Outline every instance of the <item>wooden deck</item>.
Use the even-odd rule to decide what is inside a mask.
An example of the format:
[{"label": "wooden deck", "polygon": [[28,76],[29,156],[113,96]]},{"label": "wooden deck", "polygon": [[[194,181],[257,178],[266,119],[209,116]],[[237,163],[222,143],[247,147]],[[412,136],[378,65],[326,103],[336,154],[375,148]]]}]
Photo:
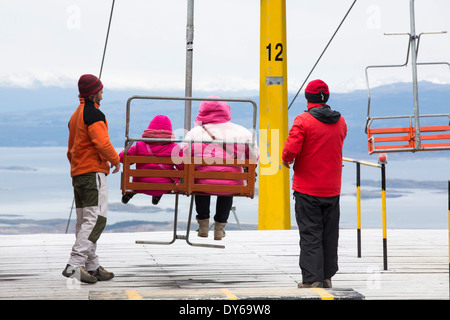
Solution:
[{"label": "wooden deck", "polygon": [[372,229],[362,230],[362,258],[357,258],[356,230],[342,228],[340,237],[339,260],[340,271],[333,279],[333,289],[322,290],[296,289],[301,276],[298,264],[298,230],[270,231],[228,231],[224,240],[200,239],[192,232],[190,237],[192,242],[219,243],[226,245],[225,249],[202,248],[189,246],[184,240],[177,240],[173,245],[149,245],[135,244],[135,240],[171,240],[171,232],[130,233],[104,233],[98,242],[98,252],[102,266],[116,274],[114,280],[92,284],[82,284],[62,276],[74,239],[74,235],[56,234],[22,235],[0,235],[0,299],[84,300],[91,299],[302,299],[364,299],[369,300],[392,299],[420,299],[449,300],[448,230],[388,230],[388,271],[383,270],[382,230]]}]

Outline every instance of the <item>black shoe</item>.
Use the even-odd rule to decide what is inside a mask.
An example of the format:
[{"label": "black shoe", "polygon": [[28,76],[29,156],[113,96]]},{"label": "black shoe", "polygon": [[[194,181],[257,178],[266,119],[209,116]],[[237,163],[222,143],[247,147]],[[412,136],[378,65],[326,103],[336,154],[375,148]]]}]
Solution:
[{"label": "black shoe", "polygon": [[153,205],[157,205],[159,202],[162,196],[162,195],[158,196],[152,196],[152,203]]},{"label": "black shoe", "polygon": [[323,282],[321,281],[317,281],[313,282],[305,283],[300,283],[298,284],[298,288],[323,288]]},{"label": "black shoe", "polygon": [[127,204],[131,198],[136,194],[134,193],[128,193],[124,195],[123,194],[121,201],[123,204]]}]

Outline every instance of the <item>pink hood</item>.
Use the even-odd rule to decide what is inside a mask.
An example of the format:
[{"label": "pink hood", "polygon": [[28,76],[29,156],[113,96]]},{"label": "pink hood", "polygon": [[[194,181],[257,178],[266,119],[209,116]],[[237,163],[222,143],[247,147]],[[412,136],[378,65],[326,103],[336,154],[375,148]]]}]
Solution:
[{"label": "pink hood", "polygon": [[[217,124],[218,123],[223,123],[227,122],[231,119],[231,115],[230,106],[224,101],[202,101],[199,108],[199,113],[194,122],[199,125],[211,123]],[[210,96],[207,98],[214,98],[221,99],[217,96]]]}]

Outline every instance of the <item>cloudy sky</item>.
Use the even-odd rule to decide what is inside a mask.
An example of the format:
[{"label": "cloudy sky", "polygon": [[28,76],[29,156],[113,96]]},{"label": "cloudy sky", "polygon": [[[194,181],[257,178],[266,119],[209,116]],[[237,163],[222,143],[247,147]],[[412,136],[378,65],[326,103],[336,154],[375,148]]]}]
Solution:
[{"label": "cloudy sky", "polygon": [[[1,53],[0,86],[34,87],[39,86],[74,86],[82,73],[99,73],[112,0],[33,0],[0,0],[0,33]],[[153,90],[184,90],[186,17],[187,0],[116,0],[102,80],[110,88],[135,88]],[[257,92],[259,88],[259,42],[260,0],[195,0],[194,17],[194,47],[193,90],[226,90],[230,91],[247,90]],[[383,32],[410,32],[409,0],[358,0],[309,80],[320,78],[325,80],[333,91],[342,92],[365,88],[365,67],[369,65],[400,64],[405,62],[408,36],[385,36]],[[354,0],[286,0],[287,12],[287,41],[288,87],[291,92],[297,91]],[[450,0],[415,0],[416,33],[432,31],[450,31]],[[436,61],[450,61],[450,33],[442,35],[424,35],[421,40],[418,60],[423,62]],[[372,85],[411,80],[411,68],[401,68],[393,70],[375,70],[369,74]],[[450,83],[450,71],[447,66],[419,67],[420,80]]]}]

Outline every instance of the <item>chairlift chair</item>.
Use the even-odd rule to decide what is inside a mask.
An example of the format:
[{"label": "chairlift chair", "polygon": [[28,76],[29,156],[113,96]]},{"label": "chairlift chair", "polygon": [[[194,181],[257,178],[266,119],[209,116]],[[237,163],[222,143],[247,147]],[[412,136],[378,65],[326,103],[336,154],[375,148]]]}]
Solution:
[{"label": "chairlift chair", "polygon": [[[145,190],[165,190],[170,194],[175,195],[174,221],[172,240],[167,242],[153,241],[135,241],[139,244],[172,244],[177,239],[184,239],[189,245],[194,246],[216,248],[224,248],[223,245],[196,243],[190,242],[189,237],[193,208],[194,196],[202,194],[215,195],[229,194],[233,196],[254,198],[256,155],[251,153],[255,144],[256,124],[256,104],[253,100],[241,99],[230,99],[177,97],[133,96],[127,99],[125,145],[121,184],[122,195],[129,193],[138,193]],[[131,102],[138,99],[155,100],[224,101],[250,103],[253,107],[253,121],[252,142],[220,141],[214,141],[214,143],[246,144],[250,153],[249,159],[209,159],[205,162],[205,159],[194,157],[191,153],[193,143],[204,143],[209,141],[197,141],[177,139],[135,138],[129,137]],[[189,145],[188,157],[175,157],[131,156],[126,153],[136,141],[155,142],[183,142]],[[178,212],[178,199],[179,195],[191,196],[187,226],[186,235],[177,234]],[[133,163],[172,164],[184,164],[183,170],[147,170],[132,168]],[[199,165],[239,166],[244,168],[243,172],[211,172],[197,171],[194,166]],[[245,180],[245,186],[227,185],[199,184],[196,180],[200,178],[220,179],[229,180]],[[180,183],[161,183],[133,182],[132,177],[159,177],[180,178]]]},{"label": "chairlift chair", "polygon": [[[368,98],[367,119],[365,129],[368,140],[368,146],[369,154],[377,153],[400,152],[433,151],[431,150],[450,150],[450,114],[420,114],[419,110],[417,92],[417,65],[445,65],[450,68],[449,62],[426,62],[418,63],[417,59],[420,37],[426,34],[441,34],[447,32],[425,32],[418,35],[415,34],[414,15],[414,1],[411,0],[411,33],[388,33],[384,35],[405,35],[409,36],[409,41],[405,63],[394,65],[380,65],[368,66],[365,71],[368,94]],[[372,68],[397,68],[407,66],[410,54],[412,62],[413,76],[414,110],[414,115],[387,116],[377,117],[371,116],[370,111],[371,98],[368,74],[368,70]],[[374,121],[385,120],[398,120],[401,119],[407,119],[408,123],[400,127],[374,128],[371,127]],[[427,126],[420,126],[420,121],[426,119],[438,119],[442,121],[440,125]]]}]

